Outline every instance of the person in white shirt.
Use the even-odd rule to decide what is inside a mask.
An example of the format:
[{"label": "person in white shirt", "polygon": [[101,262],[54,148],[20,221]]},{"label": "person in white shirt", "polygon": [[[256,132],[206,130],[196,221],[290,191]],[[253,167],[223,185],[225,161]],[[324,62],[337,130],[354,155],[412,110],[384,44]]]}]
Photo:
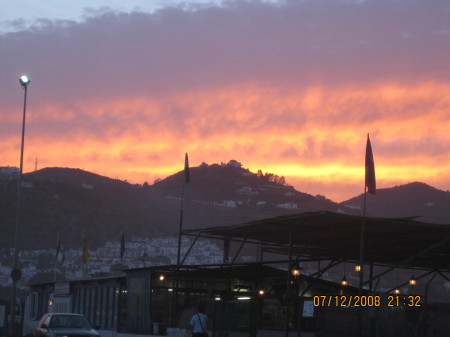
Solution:
[{"label": "person in white shirt", "polygon": [[192,316],[190,323],[192,327],[192,337],[208,337],[208,335],[206,331],[207,327],[207,322],[208,318],[206,314],[203,312],[205,312],[204,307],[203,305],[199,305],[197,309],[198,312]]}]

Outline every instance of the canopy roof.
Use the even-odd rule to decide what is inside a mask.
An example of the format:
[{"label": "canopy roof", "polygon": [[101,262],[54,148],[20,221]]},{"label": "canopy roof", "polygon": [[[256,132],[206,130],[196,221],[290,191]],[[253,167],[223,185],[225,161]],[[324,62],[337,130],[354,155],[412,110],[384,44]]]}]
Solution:
[{"label": "canopy roof", "polygon": [[262,244],[265,250],[284,254],[288,254],[290,248],[293,255],[319,259],[358,261],[360,245],[361,224],[365,221],[365,237],[364,260],[375,264],[395,266],[416,267],[450,272],[450,225],[440,225],[420,222],[409,218],[381,218],[365,217],[329,212],[309,212],[298,214],[258,220],[236,225],[221,227],[214,227],[192,230],[185,230],[183,234],[224,240],[243,241],[250,243]]}]

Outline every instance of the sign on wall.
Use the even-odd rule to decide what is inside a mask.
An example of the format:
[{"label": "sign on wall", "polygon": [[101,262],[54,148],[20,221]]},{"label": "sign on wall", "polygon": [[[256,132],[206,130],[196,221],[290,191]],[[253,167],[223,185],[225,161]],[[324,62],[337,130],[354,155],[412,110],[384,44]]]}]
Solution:
[{"label": "sign on wall", "polygon": [[314,315],[314,308],[313,301],[304,301],[303,304],[303,317],[313,317]]}]

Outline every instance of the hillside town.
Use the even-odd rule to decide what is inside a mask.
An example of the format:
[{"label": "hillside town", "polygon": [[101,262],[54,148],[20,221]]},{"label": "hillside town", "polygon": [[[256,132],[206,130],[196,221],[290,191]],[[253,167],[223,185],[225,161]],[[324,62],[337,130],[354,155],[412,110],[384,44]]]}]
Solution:
[{"label": "hillside town", "polygon": [[[145,237],[134,237],[126,241],[124,255],[120,259],[121,242],[107,241],[105,245],[94,249],[88,249],[88,257],[86,263],[83,263],[83,250],[80,244],[80,249],[72,249],[64,250],[64,262],[58,262],[55,257],[55,249],[27,250],[20,252],[20,259],[23,266],[22,270],[23,278],[18,287],[27,290],[28,284],[33,277],[40,274],[46,275],[49,281],[71,279],[71,280],[120,274],[126,269],[176,264],[177,254],[177,237],[169,237],[151,238]],[[222,249],[216,244],[209,240],[199,240],[193,248],[184,262],[189,265],[212,264],[218,264],[222,262]],[[11,285],[10,266],[13,249],[0,249],[0,285],[5,287]],[[192,240],[188,238],[183,238],[181,253],[186,254]]]}]

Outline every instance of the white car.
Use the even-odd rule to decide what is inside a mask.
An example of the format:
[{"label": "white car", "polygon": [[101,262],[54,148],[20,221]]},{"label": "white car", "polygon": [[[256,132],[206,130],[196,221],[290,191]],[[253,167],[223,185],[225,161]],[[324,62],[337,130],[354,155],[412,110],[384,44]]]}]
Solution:
[{"label": "white car", "polygon": [[100,337],[100,335],[85,316],[80,314],[66,313],[47,313],[41,318],[35,330],[34,335],[36,337]]}]

